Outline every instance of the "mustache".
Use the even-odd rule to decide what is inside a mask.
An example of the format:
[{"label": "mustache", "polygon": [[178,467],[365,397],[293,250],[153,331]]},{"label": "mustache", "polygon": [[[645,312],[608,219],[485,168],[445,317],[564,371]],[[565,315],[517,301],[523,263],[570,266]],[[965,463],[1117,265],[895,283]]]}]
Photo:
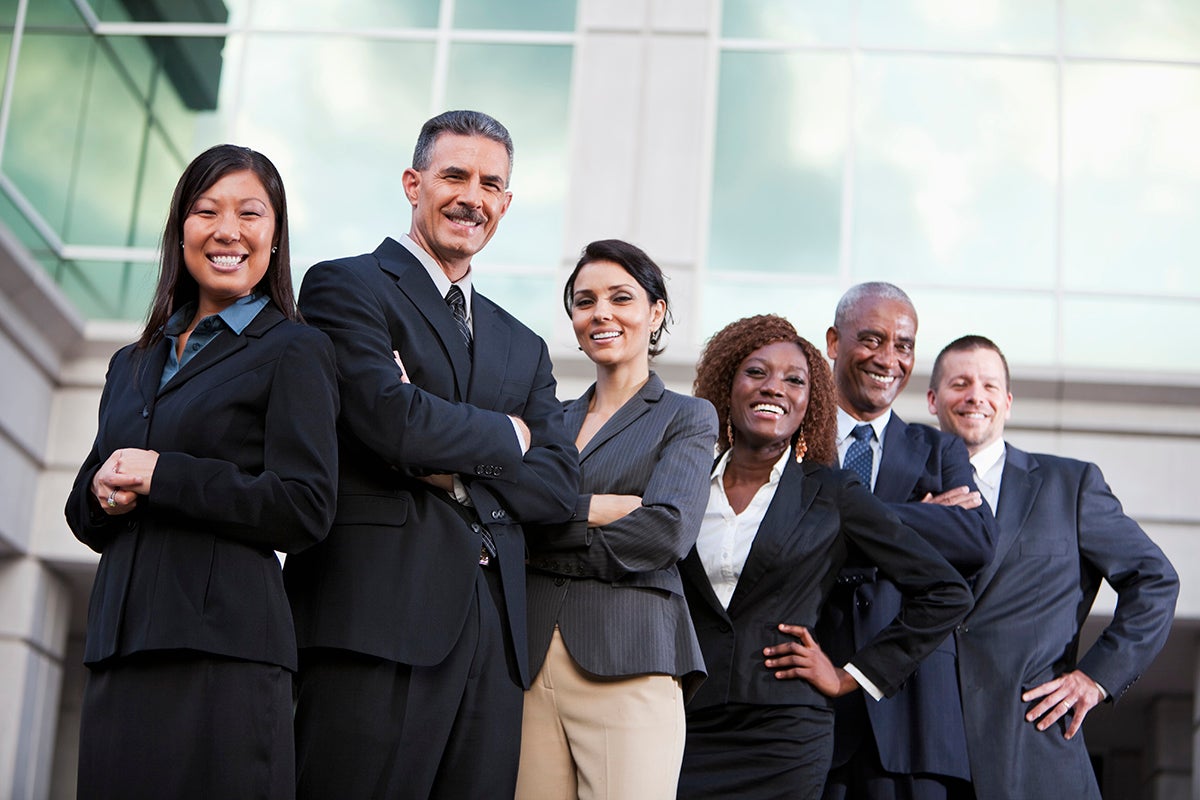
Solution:
[{"label": "mustache", "polygon": [[459,209],[447,215],[450,219],[475,224],[482,224],[486,221],[484,216],[479,212],[469,209]]}]

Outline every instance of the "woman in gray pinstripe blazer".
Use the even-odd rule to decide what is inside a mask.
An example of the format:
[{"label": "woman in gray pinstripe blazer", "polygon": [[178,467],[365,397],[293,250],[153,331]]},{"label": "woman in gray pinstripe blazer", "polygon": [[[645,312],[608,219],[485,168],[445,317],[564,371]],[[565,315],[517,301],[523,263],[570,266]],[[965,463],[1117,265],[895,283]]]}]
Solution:
[{"label": "woman in gray pinstripe blazer", "polygon": [[709,402],[667,391],[649,367],[669,315],[663,273],[641,249],[616,239],[589,243],[565,286],[564,301],[580,346],[597,367],[596,383],[580,398],[565,405],[566,425],[580,451],[581,489],[573,522],[539,530],[526,535],[530,551],[528,582],[530,666],[536,678],[526,694],[517,798],[673,798],[685,740],[684,693],[703,679],[703,664],[676,564],[693,546],[707,499],[707,478],[716,438],[716,414]]}]

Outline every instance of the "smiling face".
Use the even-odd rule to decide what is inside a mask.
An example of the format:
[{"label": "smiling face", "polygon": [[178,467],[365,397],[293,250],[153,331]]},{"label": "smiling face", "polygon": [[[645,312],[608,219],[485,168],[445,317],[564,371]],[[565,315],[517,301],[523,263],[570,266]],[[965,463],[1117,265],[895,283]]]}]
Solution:
[{"label": "smiling face", "polygon": [[494,234],[499,221],[505,214],[511,201],[511,193],[506,190],[509,176],[508,152],[503,144],[484,137],[443,133],[434,142],[428,167],[422,170],[406,169],[402,177],[405,193],[413,208],[410,237],[433,257],[452,281],[460,279],[468,271],[472,256],[480,251]]},{"label": "smiling face", "polygon": [[805,418],[808,408],[810,379],[808,362],[799,344],[784,341],[766,345],[754,351],[741,362],[735,372],[731,388],[729,418],[735,432],[734,445],[745,445],[756,448],[777,443],[787,446]]},{"label": "smiling face", "polygon": [[625,268],[611,261],[592,261],[579,268],[572,287],[571,313],[572,325],[581,349],[595,364],[613,366],[629,364],[648,365],[650,334],[661,326],[666,308],[665,302],[661,299],[651,303],[647,292]]},{"label": "smiling face", "polygon": [[963,439],[972,455],[1002,437],[1006,421],[1011,415],[1012,396],[1007,387],[1003,362],[995,351],[985,348],[945,352],[942,356],[938,386],[928,390],[927,399],[930,412],[936,415],[943,430],[958,435]]},{"label": "smiling face", "polygon": [[248,169],[226,174],[198,196],[188,211],[183,223],[183,249],[185,267],[197,283],[200,317],[220,311],[238,299],[251,293],[263,278],[269,267],[276,226],[275,216],[266,191],[258,177]]},{"label": "smiling face", "polygon": [[906,385],[913,367],[917,326],[916,313],[910,305],[900,300],[867,297],[858,302],[842,328],[832,327],[827,331],[827,355],[835,361],[834,374],[839,404],[848,414],[861,421],[872,420],[886,412]]}]

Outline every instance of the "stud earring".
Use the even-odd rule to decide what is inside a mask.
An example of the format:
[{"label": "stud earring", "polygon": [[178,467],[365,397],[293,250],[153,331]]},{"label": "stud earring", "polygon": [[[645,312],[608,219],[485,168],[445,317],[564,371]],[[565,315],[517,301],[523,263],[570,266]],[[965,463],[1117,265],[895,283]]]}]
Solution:
[{"label": "stud earring", "polygon": [[271,249],[271,253],[273,254],[277,253],[278,248],[275,246],[274,245]]}]

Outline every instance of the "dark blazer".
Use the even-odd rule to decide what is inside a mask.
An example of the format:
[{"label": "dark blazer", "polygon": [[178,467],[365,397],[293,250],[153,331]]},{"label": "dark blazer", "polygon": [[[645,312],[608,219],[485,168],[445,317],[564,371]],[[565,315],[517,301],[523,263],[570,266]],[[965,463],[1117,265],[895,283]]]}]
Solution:
[{"label": "dark blazer", "polygon": [[[78,474],[66,506],[67,521],[78,538],[101,555],[90,601],[84,659],[89,664],[146,650],[189,649],[296,669],[296,642],[276,550],[295,553],[324,538],[332,520],[337,478],[335,423],[338,405],[332,346],[320,331],[286,320],[274,306],[268,304],[238,336],[226,330],[211,341],[159,391],[158,384],[172,343],[163,339],[138,358],[133,344],[117,352],[111,361],[101,400],[97,438]],[[95,472],[115,450],[126,447],[159,451],[150,492],[129,515],[104,515],[89,488]]]},{"label": "dark blazer", "polygon": [[920,536],[901,523],[889,507],[873,498],[852,472],[831,469],[814,463],[789,461],[755,538],[727,610],[721,607],[695,548],[681,564],[685,591],[709,675],[689,705],[689,710],[728,703],[828,706],[830,702],[805,680],[779,680],[764,665],[763,648],[783,641],[777,626],[784,622],[813,627],[852,545],[865,554],[911,596],[901,613],[854,654],[854,664],[887,695],[894,695],[914,668],[970,610],[971,595],[966,583]]},{"label": "dark blazer", "polygon": [[[531,673],[538,674],[557,623],[571,657],[586,671],[603,677],[658,673],[684,677],[689,687],[703,676],[703,662],[684,598],[676,563],[694,546],[709,494],[708,474],[717,432],[716,412],[707,401],[666,391],[660,378],[652,372],[647,383],[600,428],[580,453],[581,483],[574,519],[566,525],[540,528],[529,535],[530,563],[528,582]],[[587,519],[593,493],[641,495],[643,506],[607,526],[588,528]],[[565,407],[567,432],[577,434],[582,426],[595,386]]]},{"label": "dark blazer", "polygon": [[[458,473],[479,517],[495,538],[507,614],[521,678],[528,683],[525,613],[525,546],[521,523],[563,521],[575,510],[578,480],[577,454],[566,433],[545,342],[477,291],[473,293],[474,358],[468,353],[452,315],[425,269],[403,245],[388,238],[371,254],[318,264],[305,275],[299,302],[306,319],[329,334],[336,351],[343,410],[338,425],[341,469],[337,516],[328,539],[286,563],[285,578],[294,611],[300,647],[337,647],[405,664],[428,666],[442,662],[460,636],[472,601],[481,542],[478,522],[470,522],[447,493],[415,479],[420,474]],[[509,414],[522,417],[532,433],[532,446],[523,458]],[[412,383],[402,383],[391,351],[399,351]]]},{"label": "dark blazer", "polygon": [[[1178,589],[1178,576],[1164,555],[1133,520],[1126,516],[1095,465],[1071,459],[1025,452],[1008,445],[998,501],[999,540],[995,560],[978,576],[976,608],[956,633],[971,767],[979,800],[1100,797],[1082,735],[1062,738],[1070,714],[1044,733],[1022,717],[1031,705],[1021,701],[1021,693],[1077,667],[1104,687],[1113,701],[1121,697],[1161,649],[1171,626]],[[1119,598],[1112,622],[1082,658],[1078,658],[1079,633],[1102,579],[1111,583]]]},{"label": "dark blazer", "polygon": [[[859,692],[837,699],[834,767],[845,763],[861,744],[862,737],[873,732],[884,769],[900,773],[928,773],[970,779],[960,701],[954,640],[947,636],[894,697],[877,702]],[[928,493],[935,495],[963,485],[976,489],[966,447],[959,438],[925,425],[908,425],[894,413],[885,429],[882,456],[874,491],[904,523],[916,531],[969,580],[992,559],[995,545],[995,522],[986,503],[972,510],[918,502]],[[890,580],[874,580],[871,559],[863,554],[852,554],[849,564],[855,568],[831,598],[817,636],[836,665],[845,662],[893,618],[900,607],[901,593]]]}]

